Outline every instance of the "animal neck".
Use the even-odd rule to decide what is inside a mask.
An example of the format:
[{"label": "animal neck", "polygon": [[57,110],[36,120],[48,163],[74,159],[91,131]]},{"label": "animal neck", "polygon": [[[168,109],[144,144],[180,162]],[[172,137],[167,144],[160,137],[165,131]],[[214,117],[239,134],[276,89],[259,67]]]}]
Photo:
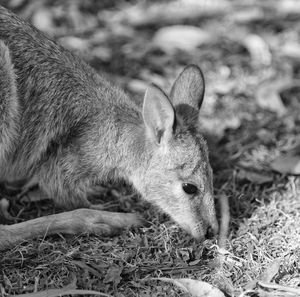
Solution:
[{"label": "animal neck", "polygon": [[151,151],[151,146],[147,143],[145,130],[143,124],[144,123],[134,124],[131,123],[123,126],[119,131],[120,135],[117,142],[118,150],[120,154],[120,159],[119,166],[121,170],[130,180],[132,183],[134,179],[135,181],[135,176],[140,176],[138,177],[143,178],[145,170],[147,170],[147,167],[152,154]]}]

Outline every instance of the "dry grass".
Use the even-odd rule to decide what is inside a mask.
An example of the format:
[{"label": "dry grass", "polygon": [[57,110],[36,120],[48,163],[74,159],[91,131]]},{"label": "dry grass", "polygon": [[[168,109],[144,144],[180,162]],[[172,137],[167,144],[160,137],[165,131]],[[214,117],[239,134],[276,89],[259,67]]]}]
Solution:
[{"label": "dry grass", "polygon": [[[212,164],[215,174],[215,193],[217,198],[224,194],[229,197],[232,218],[227,246],[227,254],[220,258],[215,240],[209,241],[199,244],[193,240],[164,215],[140,200],[126,185],[119,185],[112,191],[108,190],[100,197],[112,210],[131,211],[138,211],[147,219],[148,225],[142,228],[125,232],[113,238],[104,238],[82,235],[76,237],[60,235],[43,238],[24,243],[2,253],[0,257],[0,296],[5,297],[9,295],[34,292],[52,288],[61,288],[75,280],[79,289],[95,290],[115,296],[186,296],[178,289],[167,283],[163,283],[147,279],[161,276],[176,278],[185,277],[207,281],[216,285],[230,296],[295,296],[283,290],[266,288],[258,284],[258,280],[275,283],[287,287],[300,288],[300,177],[282,176],[270,170],[270,162],[282,152],[289,150],[299,139],[299,112],[294,107],[290,108],[285,116],[279,117],[274,113],[259,107],[254,99],[257,84],[266,76],[267,69],[254,67],[248,54],[242,47],[222,42],[202,49],[191,55],[183,55],[167,58],[161,66],[159,62],[153,63],[157,57],[150,51],[144,61],[139,57],[132,61],[132,68],[127,68],[126,57],[111,57],[116,60],[111,66],[115,72],[118,66],[118,75],[125,74],[134,78],[142,69],[161,70],[167,82],[171,77],[174,69],[178,69],[184,64],[201,61],[207,81],[208,95],[202,118],[204,130],[209,131],[213,141],[209,142]],[[57,211],[50,201],[35,202],[31,204],[15,201],[10,212],[22,220]],[[224,94],[215,94],[214,89],[217,81],[225,84],[223,75],[228,67],[231,72],[229,79],[234,82],[235,87]],[[250,171],[270,178],[265,184],[246,177]],[[113,53],[119,46],[112,37],[111,44]],[[275,32],[274,24],[270,24],[265,30]],[[109,70],[108,64],[101,65],[94,63],[95,68],[102,66]],[[284,32],[290,33],[289,28],[284,26],[280,20]],[[280,71],[281,65],[275,65],[273,71]],[[264,28],[263,24],[255,24],[260,28]],[[297,20],[292,24],[300,25]]]},{"label": "dry grass", "polygon": [[[247,290],[257,292],[267,292],[256,286],[256,281],[260,279],[263,271],[269,267],[274,260],[280,259],[280,266],[273,280],[279,284],[291,287],[300,287],[300,232],[300,179],[295,177],[284,177],[268,172],[274,180],[264,185],[257,185],[238,178],[239,164],[252,163],[254,169],[264,165],[260,161],[266,161],[265,154],[270,158],[278,154],[277,148],[260,145],[253,149],[245,151],[238,159],[231,163],[230,156],[224,148],[232,149],[230,141],[215,150],[212,157],[215,175],[216,198],[225,193],[229,197],[232,217],[231,230],[227,245],[228,253],[220,263],[216,241],[206,241],[202,246],[194,241],[165,216],[137,199],[136,195],[130,195],[131,191],[122,185],[118,188],[122,197],[117,210],[128,211],[133,210],[140,211],[149,222],[149,226],[125,233],[113,238],[101,238],[85,235],[74,237],[59,235],[27,242],[3,253],[0,262],[1,271],[0,280],[3,289],[2,296],[6,296],[3,292],[8,294],[23,293],[63,287],[69,283],[76,277],[78,288],[101,291],[116,296],[185,296],[171,285],[147,280],[149,278],[165,276],[175,278],[185,277],[204,280],[214,284],[232,296],[238,296]],[[21,216],[26,218],[54,210],[49,201],[42,201],[25,207]],[[248,134],[247,129],[253,129],[248,126],[232,131],[227,136],[233,143],[235,138],[241,139],[240,134]],[[103,200],[116,200],[108,191]],[[268,296],[272,296],[279,290],[271,291]],[[277,296],[287,296],[284,292]],[[20,209],[17,202],[14,207]]]}]

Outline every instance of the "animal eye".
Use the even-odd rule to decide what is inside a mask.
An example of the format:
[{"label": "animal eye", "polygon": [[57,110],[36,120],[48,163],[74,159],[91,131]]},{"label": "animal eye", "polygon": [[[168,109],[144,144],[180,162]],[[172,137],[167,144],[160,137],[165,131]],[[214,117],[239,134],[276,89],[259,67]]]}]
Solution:
[{"label": "animal eye", "polygon": [[194,185],[189,183],[183,183],[182,186],[184,192],[189,195],[193,195],[197,193],[198,192],[198,188]]}]

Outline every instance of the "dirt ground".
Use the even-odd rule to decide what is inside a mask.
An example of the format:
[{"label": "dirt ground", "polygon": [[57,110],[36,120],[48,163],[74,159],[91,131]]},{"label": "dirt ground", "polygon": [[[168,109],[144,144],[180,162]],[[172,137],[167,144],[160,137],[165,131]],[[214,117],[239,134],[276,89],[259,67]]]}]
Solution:
[{"label": "dirt ground", "polygon": [[[165,215],[143,201],[125,184],[108,184],[95,199],[104,203],[107,209],[128,212],[139,212],[148,223],[145,227],[126,231],[113,238],[103,238],[85,235],[75,236],[56,235],[25,242],[0,254],[0,296],[59,296],[71,288],[101,292],[103,296],[191,296],[173,284],[157,279],[162,277],[177,279],[185,278],[204,281],[217,287],[227,296],[300,296],[300,64],[300,2],[295,0],[273,1],[180,0],[175,1],[88,0],[58,1],[1,0],[0,3],[31,22],[58,42],[80,56],[98,71],[104,73],[114,82],[123,88],[140,103],[148,83],[153,82],[168,91],[174,79],[186,64],[198,64],[204,72],[206,83],[206,93],[200,119],[203,134],[207,137],[213,170],[216,202],[226,194],[230,204],[231,219],[225,254],[221,255],[215,239],[199,244]],[[10,212],[16,222],[43,215],[59,212],[50,200],[29,201],[37,195],[31,193],[13,201]],[[81,292],[86,296],[92,296],[92,292]]]}]

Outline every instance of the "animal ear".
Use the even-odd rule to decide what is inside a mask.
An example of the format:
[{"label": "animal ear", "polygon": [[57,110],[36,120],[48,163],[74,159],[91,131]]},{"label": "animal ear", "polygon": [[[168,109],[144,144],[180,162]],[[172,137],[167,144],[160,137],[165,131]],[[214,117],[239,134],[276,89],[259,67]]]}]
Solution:
[{"label": "animal ear", "polygon": [[199,110],[202,104],[204,95],[205,88],[205,84],[203,75],[201,70],[198,66],[191,64],[184,68],[184,70],[180,74],[173,85],[171,91],[171,95],[170,95],[173,106],[176,106],[180,104],[186,104],[198,110]]},{"label": "animal ear", "polygon": [[146,129],[148,136],[158,144],[165,143],[172,137],[174,123],[175,121],[175,112],[173,107],[171,103],[165,93],[158,87],[153,84],[152,83],[146,91],[144,98],[143,107],[143,118]]}]

